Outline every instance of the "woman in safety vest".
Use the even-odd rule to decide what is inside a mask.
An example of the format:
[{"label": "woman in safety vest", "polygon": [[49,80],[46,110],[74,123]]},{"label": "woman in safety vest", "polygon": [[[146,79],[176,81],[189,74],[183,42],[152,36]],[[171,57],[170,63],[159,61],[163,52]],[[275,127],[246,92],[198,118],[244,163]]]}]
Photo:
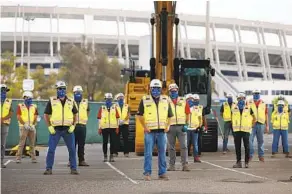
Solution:
[{"label": "woman in safety vest", "polygon": [[29,91],[26,91],[23,93],[24,103],[19,104],[17,108],[17,117],[20,129],[20,137],[18,151],[16,155],[16,163],[20,163],[21,161],[22,153],[27,137],[29,138],[30,144],[30,153],[32,161],[32,163],[37,163],[36,157],[35,154],[35,148],[36,130],[35,125],[36,125],[38,113],[36,104],[32,104],[33,93]]}]

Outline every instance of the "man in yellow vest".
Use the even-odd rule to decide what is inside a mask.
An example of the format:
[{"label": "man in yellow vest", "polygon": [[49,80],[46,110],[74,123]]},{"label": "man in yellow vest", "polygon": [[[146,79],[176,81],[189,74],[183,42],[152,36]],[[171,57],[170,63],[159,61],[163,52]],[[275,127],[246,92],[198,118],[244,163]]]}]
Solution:
[{"label": "man in yellow vest", "polygon": [[1,85],[1,168],[6,168],[6,165],[4,164],[4,160],[6,144],[6,140],[8,135],[9,127],[11,119],[13,112],[11,104],[12,104],[12,99],[8,98],[7,97],[7,92],[11,91],[10,90],[5,84],[1,84],[0,87]]},{"label": "man in yellow vest", "polygon": [[105,105],[102,105],[99,110],[98,113],[97,117],[99,121],[99,127],[98,131],[99,135],[102,135],[103,139],[103,144],[104,162],[107,162],[108,160],[107,150],[108,146],[108,138],[110,138],[110,154],[109,161],[111,162],[115,162],[113,153],[114,154],[116,146],[115,142],[117,138],[116,139],[116,134],[120,133],[119,132],[119,120],[120,116],[118,111],[117,106],[114,102],[113,104],[113,98],[112,93],[105,93],[104,97],[105,101]]},{"label": "man in yellow vest", "polygon": [[16,155],[16,163],[21,163],[23,148],[25,144],[27,137],[29,138],[30,144],[30,153],[32,161],[32,163],[37,163],[36,157],[35,154],[35,148],[36,130],[35,125],[36,125],[38,113],[36,104],[32,104],[33,93],[29,91],[26,91],[23,93],[24,103],[19,104],[17,108],[17,117],[19,125],[20,131],[20,137],[18,151]]},{"label": "man in yellow vest", "polygon": [[116,155],[118,155],[118,151],[120,146],[120,136],[122,132],[123,142],[123,147],[124,155],[125,157],[129,157],[129,144],[128,140],[129,134],[129,123],[130,113],[130,109],[129,105],[125,103],[124,96],[124,94],[122,93],[118,93],[115,98],[117,102],[117,109],[119,113],[120,117],[119,122],[119,133],[117,134],[116,145]]},{"label": "man in yellow vest", "polygon": [[171,106],[172,110],[174,116],[170,118],[170,127],[167,136],[169,155],[170,160],[169,161],[169,166],[168,171],[175,171],[176,149],[176,138],[178,138],[180,145],[180,151],[182,167],[182,171],[190,171],[188,167],[188,160],[187,137],[187,132],[190,110],[189,105],[187,104],[185,99],[183,97],[179,97],[178,92],[178,88],[177,84],[174,83],[169,85],[169,102]]},{"label": "man in yellow vest", "polygon": [[75,105],[78,111],[76,125],[74,132],[75,138],[75,145],[78,145],[78,152],[77,150],[78,156],[79,166],[89,166],[85,161],[84,154],[84,150],[86,138],[86,125],[88,120],[88,116],[90,111],[88,104],[88,100],[84,98],[83,99],[82,93],[83,91],[82,86],[78,85],[73,87]]},{"label": "man in yellow vest", "polygon": [[256,119],[256,123],[253,126],[252,131],[250,137],[250,160],[251,162],[254,152],[254,148],[253,144],[255,137],[257,137],[258,149],[258,153],[259,161],[264,162],[264,133],[268,133],[269,131],[269,125],[268,120],[269,122],[267,105],[260,97],[261,90],[254,90],[253,93],[253,100],[249,101],[249,105],[253,112]]},{"label": "man in yellow vest", "polygon": [[253,123],[255,123],[256,119],[254,115],[253,110],[247,105],[244,93],[239,93],[237,96],[237,104],[232,107],[232,124],[236,153],[236,157],[237,161],[233,168],[242,168],[241,157],[241,142],[243,141],[244,146],[245,150],[245,168],[249,167],[249,155],[250,150],[249,145],[249,138]]},{"label": "man in yellow vest", "polygon": [[158,155],[158,173],[159,179],[166,180],[170,180],[166,174],[167,167],[166,160],[166,134],[169,130],[170,123],[170,119],[173,115],[171,107],[168,100],[168,96],[162,95],[162,86],[161,81],[157,79],[153,79],[150,83],[150,95],[143,96],[140,102],[138,110],[137,117],[141,123],[144,129],[144,174],[146,182],[151,180],[152,166],[152,152],[155,145],[157,145]]},{"label": "man in yellow vest", "polygon": [[79,174],[77,170],[76,159],[75,139],[74,132],[76,121],[77,120],[76,116],[78,111],[74,103],[74,99],[68,98],[66,94],[67,85],[62,81],[58,81],[55,86],[57,93],[57,97],[51,97],[45,109],[44,114],[44,118],[48,126],[49,134],[48,150],[46,160],[46,171],[43,173],[46,175],[51,175],[54,162],[55,152],[58,143],[61,137],[63,138],[68,150],[69,154],[69,159],[70,163],[71,173],[75,175]]},{"label": "man in yellow vest", "polygon": [[277,110],[272,116],[271,121],[273,128],[273,134],[272,153],[272,157],[276,157],[275,156],[278,152],[278,147],[280,135],[283,143],[283,151],[286,156],[286,158],[290,158],[289,154],[288,135],[288,130],[290,121],[289,116],[285,110],[284,111],[285,103],[283,100],[279,100],[277,104]]},{"label": "man in yellow vest", "polygon": [[205,132],[207,132],[207,124],[205,116],[204,118],[205,113],[202,105],[199,104],[199,102],[200,98],[198,94],[194,94],[193,96],[192,94],[193,102],[193,103],[190,108],[190,115],[188,123],[189,123],[188,130],[191,131],[191,135],[193,143],[193,150],[194,162],[197,163],[201,163],[201,161],[199,155],[199,144],[200,132],[201,130]]},{"label": "man in yellow vest", "polygon": [[220,111],[222,119],[223,117],[224,123],[223,141],[223,154],[226,154],[228,150],[229,151],[227,147],[228,147],[228,139],[231,131],[233,133],[231,121],[231,111],[233,103],[233,96],[230,92],[226,97],[227,97],[227,101],[225,101],[222,105]]}]

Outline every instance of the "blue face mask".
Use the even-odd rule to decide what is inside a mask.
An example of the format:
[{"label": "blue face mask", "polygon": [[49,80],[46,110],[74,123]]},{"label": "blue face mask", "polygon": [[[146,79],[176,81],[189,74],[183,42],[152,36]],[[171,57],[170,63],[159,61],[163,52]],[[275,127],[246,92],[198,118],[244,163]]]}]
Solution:
[{"label": "blue face mask", "polygon": [[283,112],[283,106],[278,106],[278,112],[281,113]]},{"label": "blue face mask", "polygon": [[253,97],[253,99],[257,101],[258,100],[260,99],[260,94],[254,94]]},{"label": "blue face mask", "polygon": [[1,101],[3,102],[6,98],[6,93],[7,95],[6,91],[1,91]]},{"label": "blue face mask", "polygon": [[122,98],[121,97],[118,101],[119,106],[121,106],[122,107],[124,103],[124,99]]},{"label": "blue face mask", "polygon": [[32,103],[32,98],[27,98],[29,99],[25,99],[24,102],[26,106],[30,106]]},{"label": "blue face mask", "polygon": [[239,100],[238,103],[238,107],[241,111],[243,109],[245,105],[245,101],[243,100]]},{"label": "blue face mask", "polygon": [[195,101],[193,102],[194,106],[198,106],[199,105],[199,101]]},{"label": "blue face mask", "polygon": [[193,108],[194,104],[193,100],[187,100],[187,102],[191,108],[192,106]]},{"label": "blue face mask", "polygon": [[159,88],[152,88],[151,91],[152,96],[155,98],[156,98],[160,97],[161,93],[161,89]]},{"label": "blue face mask", "polygon": [[74,93],[74,100],[78,102],[80,102],[82,99],[82,93],[78,92]]},{"label": "blue face mask", "polygon": [[58,89],[57,92],[57,97],[62,98],[66,96],[66,89]]},{"label": "blue face mask", "polygon": [[234,101],[233,100],[232,98],[227,98],[228,103],[230,104]]},{"label": "blue face mask", "polygon": [[170,97],[171,99],[175,99],[178,98],[178,92],[176,91],[171,91],[170,93]]},{"label": "blue face mask", "polygon": [[110,108],[112,105],[112,99],[106,99],[105,103],[106,103],[107,108]]}]

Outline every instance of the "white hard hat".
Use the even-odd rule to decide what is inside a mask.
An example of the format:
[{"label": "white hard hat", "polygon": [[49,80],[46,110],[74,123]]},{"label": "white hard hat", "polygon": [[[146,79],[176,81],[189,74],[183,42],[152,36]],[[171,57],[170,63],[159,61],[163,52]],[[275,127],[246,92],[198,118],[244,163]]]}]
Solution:
[{"label": "white hard hat", "polygon": [[160,80],[158,79],[153,79],[150,83],[150,87],[157,87],[162,88],[162,85]]},{"label": "white hard hat", "polygon": [[285,103],[283,100],[279,100],[277,104],[278,105],[283,105],[284,107]]},{"label": "white hard hat", "polygon": [[226,96],[228,99],[228,97],[232,98],[234,96],[230,93],[229,92]]},{"label": "white hard hat", "polygon": [[5,84],[1,84],[0,86],[2,91],[2,88],[6,89],[7,92],[11,90],[6,86],[8,85]]},{"label": "white hard hat", "polygon": [[280,99],[284,99],[284,95],[281,94],[277,97]]},{"label": "white hard hat", "polygon": [[23,94],[23,99],[24,97],[33,98],[33,96],[32,92],[28,91],[25,91]]},{"label": "white hard hat", "polygon": [[76,85],[75,87],[74,85],[73,92],[74,92],[78,91],[83,92],[82,86],[78,85]]},{"label": "white hard hat", "polygon": [[259,93],[260,95],[261,91],[258,89],[254,89],[252,93],[255,94],[255,93]]},{"label": "white hard hat", "polygon": [[55,86],[57,88],[66,88],[67,87],[64,81],[58,81]]},{"label": "white hard hat", "polygon": [[185,97],[187,99],[192,98],[192,94],[190,93],[188,94],[186,94]]},{"label": "white hard hat", "polygon": [[124,94],[122,93],[118,93],[115,97],[116,101],[119,97],[124,97]]},{"label": "white hard hat", "polygon": [[113,98],[113,97],[112,93],[105,93],[104,98],[107,99]]},{"label": "white hard hat", "polygon": [[237,98],[245,98],[246,97],[245,93],[241,92],[237,94]]},{"label": "white hard hat", "polygon": [[177,89],[178,91],[178,87],[176,83],[172,83],[174,84],[170,84],[168,90],[169,88],[169,91],[173,89]]},{"label": "white hard hat", "polygon": [[196,100],[200,100],[200,98],[198,94],[193,94],[192,97]]}]

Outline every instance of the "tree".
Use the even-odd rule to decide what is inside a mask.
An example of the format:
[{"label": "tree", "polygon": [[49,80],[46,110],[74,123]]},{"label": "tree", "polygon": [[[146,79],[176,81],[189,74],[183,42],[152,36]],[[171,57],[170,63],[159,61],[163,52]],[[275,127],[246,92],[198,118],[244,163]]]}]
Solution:
[{"label": "tree", "polygon": [[5,83],[9,85],[11,84],[13,76],[14,70],[14,66],[15,58],[12,54],[12,53],[6,51],[6,52],[3,53],[1,63],[1,83]]}]

